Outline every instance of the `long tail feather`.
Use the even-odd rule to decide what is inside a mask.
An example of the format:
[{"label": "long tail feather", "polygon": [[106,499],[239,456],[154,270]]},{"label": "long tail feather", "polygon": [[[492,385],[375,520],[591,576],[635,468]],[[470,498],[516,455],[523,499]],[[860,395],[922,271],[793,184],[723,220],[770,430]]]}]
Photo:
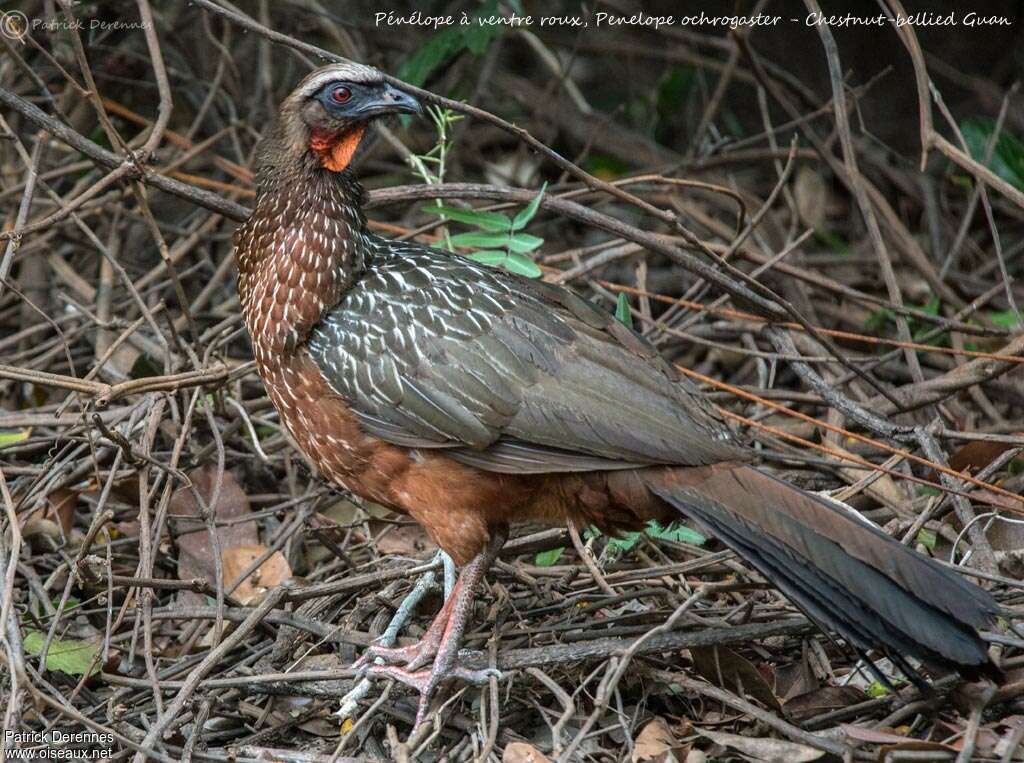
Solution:
[{"label": "long tail feather", "polygon": [[990,625],[1001,610],[989,594],[956,574],[899,543],[839,505],[789,485],[753,467],[730,464],[650,472],[644,479],[651,491],[686,516],[695,519],[752,565],[820,625],[838,634],[859,651],[882,648],[910,678],[918,679],[903,657],[911,657],[970,675],[996,673],[977,630]]}]

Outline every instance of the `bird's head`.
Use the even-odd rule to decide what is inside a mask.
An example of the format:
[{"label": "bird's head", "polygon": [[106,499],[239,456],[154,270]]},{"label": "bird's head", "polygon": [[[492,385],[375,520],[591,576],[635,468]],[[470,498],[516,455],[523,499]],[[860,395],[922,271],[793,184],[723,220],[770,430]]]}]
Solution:
[{"label": "bird's head", "polygon": [[423,109],[416,98],[386,82],[382,73],[373,67],[352,63],[341,63],[322,67],[310,73],[282,103],[280,128],[284,134],[280,136],[291,150],[312,153],[323,167],[334,172],[340,172],[349,165],[369,125],[381,117],[398,113],[421,114]]}]

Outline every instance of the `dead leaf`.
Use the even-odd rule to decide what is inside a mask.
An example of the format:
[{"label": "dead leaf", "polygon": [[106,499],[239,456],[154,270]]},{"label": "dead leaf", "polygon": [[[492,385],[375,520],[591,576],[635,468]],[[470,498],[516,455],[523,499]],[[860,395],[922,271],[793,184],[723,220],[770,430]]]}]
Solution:
[{"label": "dead leaf", "polygon": [[[891,475],[884,473],[876,479],[862,491],[876,500],[886,505],[904,506],[908,500],[908,496],[899,487]],[[872,469],[843,465],[838,470],[854,481],[858,481],[874,473]],[[857,456],[831,440],[828,444],[830,449],[840,454],[848,456],[852,459],[859,460]],[[846,498],[837,498],[845,502]]]},{"label": "dead leaf", "polygon": [[502,759],[502,763],[551,763],[550,759],[530,744],[523,742],[512,742],[505,747]]},{"label": "dead leaf", "polygon": [[62,538],[60,526],[54,520],[45,518],[41,516],[36,516],[27,521],[21,531],[22,536],[26,541],[31,543],[37,539],[44,538],[48,538],[55,544],[59,544]]},{"label": "dead leaf", "polygon": [[59,488],[47,495],[47,502],[46,517],[57,520],[62,529],[65,537],[70,537],[80,494],[78,491],[67,488]]},{"label": "dead leaf", "polygon": [[825,755],[825,751],[813,748],[802,744],[771,738],[756,738],[706,730],[697,728],[696,732],[717,744],[734,749],[749,757],[770,763],[804,763],[818,759]]},{"label": "dead leaf", "polygon": [[794,184],[794,195],[800,220],[806,225],[819,230],[825,222],[828,191],[826,184],[820,173],[806,165],[799,168]]},{"label": "dead leaf", "polygon": [[[936,742],[908,739],[898,744],[879,746],[879,760],[897,760],[902,756],[890,754],[896,752],[936,752],[947,753],[948,759],[952,759],[958,748]],[[942,759],[935,756],[929,756],[933,759]]]},{"label": "dead leaf", "polygon": [[786,701],[784,706],[787,712],[796,720],[803,720],[828,711],[849,706],[868,699],[868,695],[859,688],[851,686],[827,686],[793,697]]},{"label": "dead leaf", "polygon": [[898,744],[908,741],[907,737],[897,734],[890,730],[880,729],[873,729],[847,724],[840,724],[840,729],[849,737],[854,740],[877,744]]},{"label": "dead leaf", "polygon": [[773,692],[784,704],[794,697],[811,692],[820,687],[819,683],[809,662],[805,649],[800,661],[776,667],[775,672],[775,682]]},{"label": "dead leaf", "polygon": [[[182,580],[203,579],[215,586],[214,549],[210,535],[201,517],[200,508],[191,489],[183,486],[172,494],[169,506],[172,527],[178,548],[178,578]],[[216,521],[243,518],[251,513],[248,498],[231,473],[225,470],[216,504],[208,507]],[[239,521],[217,527],[216,532],[222,556],[231,547],[256,545],[259,541],[256,521]],[[213,495],[216,477],[216,467],[209,465],[192,470],[188,475],[199,494],[208,505]],[[197,606],[205,603],[204,597],[191,591],[181,591],[179,595],[179,602],[186,606]]]},{"label": "dead leaf", "polygon": [[336,720],[323,717],[317,717],[298,724],[298,728],[316,736],[326,738],[333,738],[339,736],[339,726]]},{"label": "dead leaf", "polygon": [[70,539],[80,492],[67,488],[58,488],[46,496],[46,504],[42,511],[36,511],[30,514],[23,524],[22,530],[23,536],[27,539],[38,536],[46,536],[58,542],[62,539]]},{"label": "dead leaf", "polygon": [[[1019,509],[1020,502],[1016,499],[1010,498],[1001,494],[983,488],[979,488],[971,491],[971,497],[974,501],[1006,510],[1012,513],[1016,513]],[[959,529],[960,522],[951,522]],[[1018,546],[1010,546],[1007,550],[1018,548]],[[1006,524],[1008,523],[997,523],[995,524]]]},{"label": "dead leaf", "polygon": [[650,760],[656,763],[668,763],[668,761],[684,759],[685,745],[681,744],[672,732],[664,718],[658,716],[649,721],[640,732],[636,739],[632,757],[632,763],[642,763]]},{"label": "dead leaf", "polygon": [[[233,596],[244,604],[252,604],[260,600],[267,590],[276,586],[291,578],[292,572],[286,559],[280,551],[274,551],[262,564],[242,581],[235,590]],[[260,544],[230,547],[223,552],[223,573],[226,589],[238,580],[248,567],[266,552],[267,547]]]},{"label": "dead leaf", "polygon": [[782,712],[782,708],[770,685],[758,669],[748,660],[728,647],[696,647],[690,650],[695,668],[700,675],[716,686],[755,699],[765,706],[778,712]]},{"label": "dead leaf", "polygon": [[[1000,551],[1016,551],[1024,548],[1024,526],[1017,522],[1009,522],[996,520],[986,529],[985,534],[993,550]],[[977,493],[986,491],[974,491]]]},{"label": "dead leaf", "polygon": [[[984,441],[977,440],[968,442],[951,454],[949,458],[949,467],[955,471],[973,474],[987,466],[1006,451],[1016,447],[1009,443]],[[933,470],[927,478],[932,481],[938,482],[938,474]]]}]

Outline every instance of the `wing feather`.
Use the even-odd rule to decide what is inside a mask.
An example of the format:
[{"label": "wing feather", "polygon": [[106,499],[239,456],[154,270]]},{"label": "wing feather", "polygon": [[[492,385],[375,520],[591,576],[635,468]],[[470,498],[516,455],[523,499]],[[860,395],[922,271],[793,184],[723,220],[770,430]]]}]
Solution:
[{"label": "wing feather", "polygon": [[345,399],[369,433],[405,447],[444,448],[451,457],[484,470],[519,473],[603,470],[653,464],[701,465],[742,456],[728,429],[699,394],[642,338],[566,289],[504,273],[438,250],[375,239],[371,269],[315,327],[307,349],[337,395]]}]

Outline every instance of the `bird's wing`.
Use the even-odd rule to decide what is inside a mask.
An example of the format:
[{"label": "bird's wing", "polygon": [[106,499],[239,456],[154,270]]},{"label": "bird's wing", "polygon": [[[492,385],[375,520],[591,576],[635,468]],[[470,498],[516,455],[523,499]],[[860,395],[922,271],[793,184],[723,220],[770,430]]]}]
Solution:
[{"label": "bird's wing", "polygon": [[481,469],[506,472],[590,471],[650,464],[702,465],[740,457],[730,432],[702,397],[667,364],[645,340],[566,289],[500,272],[460,257],[419,246],[378,240],[370,269],[314,329],[307,349],[334,391],[348,403],[369,433],[407,447],[448,448],[448,454]]}]

